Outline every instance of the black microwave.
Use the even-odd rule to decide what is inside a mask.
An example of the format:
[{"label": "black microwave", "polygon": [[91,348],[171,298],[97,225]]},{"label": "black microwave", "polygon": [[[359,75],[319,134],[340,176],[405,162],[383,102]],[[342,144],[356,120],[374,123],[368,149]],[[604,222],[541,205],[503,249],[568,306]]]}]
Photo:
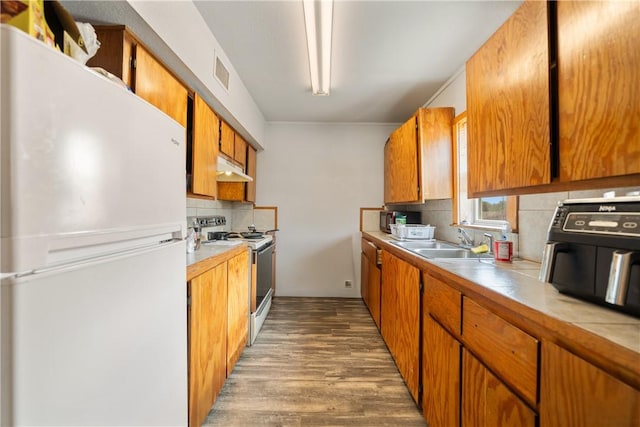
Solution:
[{"label": "black microwave", "polygon": [[395,224],[398,217],[406,217],[406,224],[421,224],[421,212],[401,211],[380,211],[380,230],[387,233],[391,233],[390,225]]}]

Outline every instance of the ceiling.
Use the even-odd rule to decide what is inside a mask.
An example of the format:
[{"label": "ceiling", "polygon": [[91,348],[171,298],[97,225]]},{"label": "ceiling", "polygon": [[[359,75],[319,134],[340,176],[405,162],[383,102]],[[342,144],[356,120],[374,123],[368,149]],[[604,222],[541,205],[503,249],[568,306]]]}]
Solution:
[{"label": "ceiling", "polygon": [[303,14],[302,1],[218,1],[193,1],[268,122],[354,122],[397,123],[405,121],[416,109],[425,104],[448,79],[464,66],[465,62],[519,5],[521,1],[356,1],[336,0],[333,13],[331,93],[328,97],[313,97],[311,92]]}]

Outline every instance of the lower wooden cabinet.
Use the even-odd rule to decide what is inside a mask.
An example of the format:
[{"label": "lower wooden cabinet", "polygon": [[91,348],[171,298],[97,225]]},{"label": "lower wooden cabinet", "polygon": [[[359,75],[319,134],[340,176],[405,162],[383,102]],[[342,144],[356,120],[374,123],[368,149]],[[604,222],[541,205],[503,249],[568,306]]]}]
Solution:
[{"label": "lower wooden cabinet", "polygon": [[188,309],[188,319],[189,397],[188,410],[190,427],[198,427],[202,425],[228,377],[245,347],[248,339],[249,303],[249,285],[248,281],[249,255],[248,251],[234,256],[190,280],[187,287],[190,303]]},{"label": "lower wooden cabinet", "polygon": [[229,376],[246,345],[248,338],[249,300],[249,257],[247,252],[236,256],[228,261],[228,297],[227,322],[228,326],[227,341],[227,362],[226,364],[227,376]]},{"label": "lower wooden cabinet", "polygon": [[[494,375],[477,359],[466,349],[463,349],[462,368],[462,427],[469,427],[475,426],[480,427],[508,426],[519,427],[536,427],[536,413],[531,409],[498,378]],[[555,424],[568,426],[575,424]]]},{"label": "lower wooden cabinet", "polygon": [[190,426],[200,426],[206,418],[226,379],[227,337],[227,264],[223,263],[195,278],[189,283],[191,303],[188,312],[189,338],[189,418]]},{"label": "lower wooden cabinet", "polygon": [[423,323],[422,383],[423,387],[422,406],[424,416],[430,427],[447,427],[460,425],[460,392],[461,344],[455,339],[435,320],[429,314],[425,312]]},{"label": "lower wooden cabinet", "polygon": [[563,426],[600,427],[606,426],[627,427],[640,426],[640,392],[566,350],[550,342],[542,342],[542,358],[540,409],[540,427]]},{"label": "lower wooden cabinet", "polygon": [[377,262],[377,255],[378,249],[374,244],[363,239],[362,241],[361,268],[361,295],[370,312],[371,315],[377,327],[380,328],[381,276],[381,272]]},{"label": "lower wooden cabinet", "polygon": [[383,250],[382,254],[381,309],[381,333],[409,390],[415,402],[419,401],[420,357],[419,345],[420,341],[420,270],[408,263],[388,252]]}]

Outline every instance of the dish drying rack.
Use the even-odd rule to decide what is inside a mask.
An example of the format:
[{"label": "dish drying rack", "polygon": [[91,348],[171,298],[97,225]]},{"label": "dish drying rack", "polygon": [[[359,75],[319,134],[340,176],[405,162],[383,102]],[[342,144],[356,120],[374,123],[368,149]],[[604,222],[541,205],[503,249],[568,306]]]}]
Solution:
[{"label": "dish drying rack", "polygon": [[435,226],[418,224],[390,224],[391,234],[393,239],[403,241],[408,240],[434,241]]}]

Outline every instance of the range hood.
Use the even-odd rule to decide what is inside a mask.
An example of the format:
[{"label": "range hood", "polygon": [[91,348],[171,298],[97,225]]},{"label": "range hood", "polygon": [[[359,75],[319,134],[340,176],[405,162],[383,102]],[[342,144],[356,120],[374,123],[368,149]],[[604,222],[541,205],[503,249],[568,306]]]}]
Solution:
[{"label": "range hood", "polygon": [[219,182],[250,182],[254,179],[245,174],[242,169],[221,156],[218,156],[217,163],[217,176],[216,180]]}]

